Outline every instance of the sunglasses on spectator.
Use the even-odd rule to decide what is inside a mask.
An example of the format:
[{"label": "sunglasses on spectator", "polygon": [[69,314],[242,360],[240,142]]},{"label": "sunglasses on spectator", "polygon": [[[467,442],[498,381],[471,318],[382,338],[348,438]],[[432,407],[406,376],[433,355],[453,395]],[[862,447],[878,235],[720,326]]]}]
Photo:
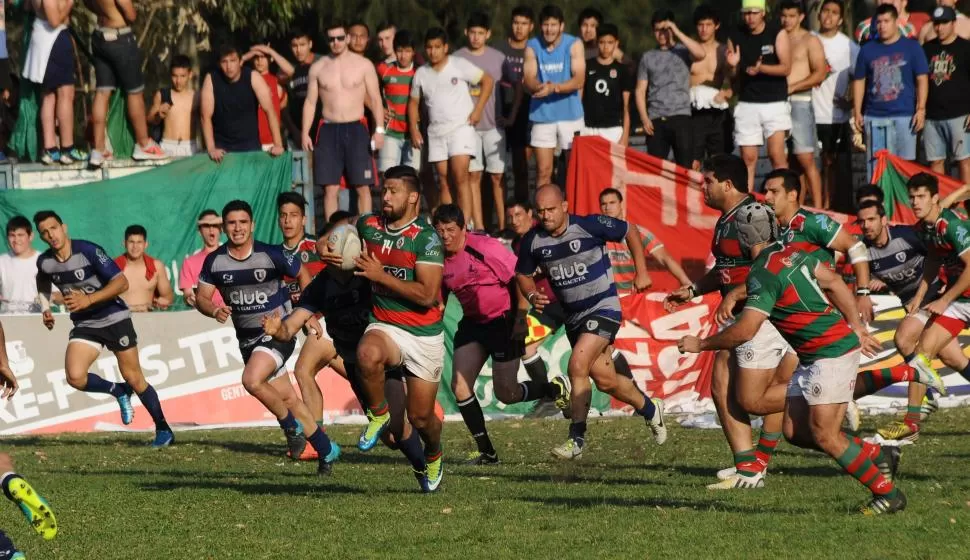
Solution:
[{"label": "sunglasses on spectator", "polygon": [[332,43],[335,42],[342,42],[346,39],[346,35],[341,35],[337,36],[328,36],[328,42]]}]

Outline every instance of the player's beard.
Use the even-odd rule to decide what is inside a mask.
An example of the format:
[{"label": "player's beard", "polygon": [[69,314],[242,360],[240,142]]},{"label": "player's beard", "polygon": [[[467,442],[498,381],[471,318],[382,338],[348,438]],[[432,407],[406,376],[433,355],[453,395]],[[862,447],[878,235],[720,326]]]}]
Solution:
[{"label": "player's beard", "polygon": [[406,207],[396,208],[392,205],[390,205],[383,208],[382,211],[384,216],[387,221],[392,222],[396,221],[402,218],[404,215]]}]

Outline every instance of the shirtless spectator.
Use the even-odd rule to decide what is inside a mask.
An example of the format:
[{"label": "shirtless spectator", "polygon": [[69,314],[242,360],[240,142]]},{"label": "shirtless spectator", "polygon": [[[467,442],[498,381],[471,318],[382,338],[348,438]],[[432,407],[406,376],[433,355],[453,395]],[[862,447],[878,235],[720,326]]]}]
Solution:
[{"label": "shirtless spectator", "polygon": [[[222,219],[215,210],[207,209],[200,214],[197,223],[197,227],[204,246],[197,252],[183,260],[180,271],[178,284],[186,304],[191,307],[196,307],[196,291],[198,287],[198,281],[201,270],[206,257],[221,246]],[[223,306],[223,301],[218,290],[213,295],[213,303],[217,306]]]},{"label": "shirtless spectator", "polygon": [[819,208],[828,208],[830,204],[830,193],[823,193],[820,173],[816,164],[817,134],[812,103],[812,91],[825,80],[828,69],[823,48],[817,36],[803,27],[805,15],[801,0],[786,0],[780,3],[781,23],[788,35],[791,52],[791,71],[787,79],[792,125],[790,141],[792,154],[802,170],[804,183],[808,188],[801,189],[799,204],[805,204],[806,193],[810,190],[812,197],[812,205]]},{"label": "shirtless spectator", "polygon": [[[277,58],[282,58],[267,45],[254,45],[248,53],[242,57],[244,62],[252,61],[254,70],[265,80],[271,95],[274,110],[277,120],[281,119],[281,112],[287,102],[286,91],[279,82],[278,76],[270,71],[270,65]],[[269,120],[266,112],[261,107],[258,114],[259,138],[263,150],[268,151],[272,146],[272,136],[269,126]]]},{"label": "shirtless spectator", "polygon": [[713,155],[731,151],[733,144],[727,137],[729,122],[728,113],[730,100],[733,95],[726,62],[726,46],[717,40],[716,36],[720,26],[719,15],[711,5],[705,4],[698,7],[694,13],[694,22],[697,33],[698,42],[705,52],[705,56],[702,60],[694,62],[691,67],[690,88],[693,154],[692,168],[699,170],[701,162]]},{"label": "shirtless spectator", "polygon": [[380,23],[377,28],[377,42],[381,57],[381,61],[378,65],[378,71],[381,65],[391,65],[396,59],[394,40],[397,30],[395,24],[386,21]]},{"label": "shirtless spectator", "polygon": [[199,113],[199,92],[191,88],[193,72],[190,59],[184,55],[177,55],[172,58],[170,74],[172,87],[159,89],[154,96],[148,119],[149,124],[163,126],[161,147],[170,157],[189,157],[201,152],[197,142],[197,120]]},{"label": "shirtless spectator", "polygon": [[[284,123],[289,135],[293,147],[299,146],[301,142],[301,129],[303,117],[303,108],[307,93],[309,72],[312,64],[321,56],[313,53],[313,42],[308,33],[299,29],[293,31],[291,35],[290,46],[295,62],[291,63],[282,56],[273,56],[279,67],[279,78],[285,83],[288,90],[288,99],[287,110],[282,113]],[[313,122],[310,132],[311,138],[316,139],[320,118],[320,111],[318,107],[313,117]]]},{"label": "shirtless spectator", "polygon": [[[954,10],[956,14],[955,27],[956,34],[959,38],[970,40],[970,18],[957,10],[957,0],[936,0],[936,7],[950,8]],[[924,44],[938,38],[934,25],[923,25],[919,34],[919,43]]]},{"label": "shirtless spectator", "polygon": [[[376,125],[373,136],[369,137],[367,126],[362,122],[366,101],[372,109],[376,122],[385,123],[384,112],[376,70],[369,60],[349,50],[347,25],[333,21],[326,30],[332,54],[321,58],[311,67],[307,94],[302,117],[302,149],[314,152],[315,183],[324,187],[324,219],[337,210],[340,181],[345,172],[348,184],[356,189],[358,197],[358,214],[371,213],[371,186],[375,181],[371,149],[379,150],[383,147],[385,128]],[[322,122],[315,144],[310,134],[318,99],[322,108]]]},{"label": "shirtless spectator", "polygon": [[75,52],[68,25],[74,0],[28,0],[27,7],[35,13],[29,44],[23,67],[22,76],[36,86],[41,92],[40,117],[43,150],[39,160],[48,166],[55,163],[68,164],[87,159],[87,154],[74,146]]},{"label": "shirtless spectator", "polygon": [[243,66],[238,50],[231,46],[223,46],[220,52],[219,69],[207,75],[202,86],[201,103],[202,129],[209,157],[216,162],[221,162],[227,152],[261,151],[257,111],[260,107],[267,115],[274,145],[268,151],[274,158],[284,152],[278,120],[275,114],[269,87],[260,75],[251,69]]},{"label": "shirtless spectator", "polygon": [[365,57],[370,41],[370,30],[366,23],[361,21],[357,21],[352,23],[349,27],[345,28],[348,35],[348,41],[347,46],[352,53]]},{"label": "shirtless spectator", "polygon": [[13,314],[40,313],[41,309],[37,297],[36,277],[37,271],[37,260],[40,254],[31,245],[34,237],[31,222],[26,217],[18,215],[10,219],[6,226],[8,252],[0,256],[0,312]]},{"label": "shirtless spectator", "polygon": [[128,289],[121,296],[133,313],[167,309],[174,301],[174,293],[165,267],[163,263],[147,254],[148,242],[146,229],[140,225],[129,225],[125,231],[125,253],[115,259],[115,262],[123,272],[128,282]]},{"label": "shirtless spectator", "polygon": [[738,102],[734,110],[734,144],[739,147],[741,156],[749,170],[748,191],[753,191],[756,164],[761,146],[766,145],[766,151],[773,169],[787,168],[786,138],[792,127],[788,98],[787,77],[791,69],[790,45],[787,33],[776,23],[768,19],[764,0],[744,0],[742,4],[742,23],[729,39],[726,61],[732,76],[737,82]]},{"label": "shirtless spectator", "polygon": [[112,93],[119,88],[126,94],[128,116],[136,141],[132,158],[136,160],[157,160],[169,157],[149,136],[144,97],[145,82],[142,70],[142,55],[131,26],[137,17],[132,0],[86,0],[86,4],[97,17],[97,25],[91,36],[92,60],[97,88],[92,106],[94,145],[90,155],[89,165],[96,168],[103,165],[106,141],[107,114]]}]

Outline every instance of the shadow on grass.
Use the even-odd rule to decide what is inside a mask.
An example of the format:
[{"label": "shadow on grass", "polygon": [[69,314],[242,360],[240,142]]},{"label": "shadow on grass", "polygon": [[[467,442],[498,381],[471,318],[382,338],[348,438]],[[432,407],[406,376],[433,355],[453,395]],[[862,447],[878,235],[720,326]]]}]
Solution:
[{"label": "shadow on grass", "polygon": [[305,484],[287,484],[194,480],[184,480],[168,482],[146,483],[139,485],[139,490],[148,491],[163,492],[189,490],[219,490],[232,491],[249,495],[305,495],[309,492],[319,492],[329,494],[365,494],[366,490],[359,488],[329,483],[329,478],[307,475]]},{"label": "shadow on grass", "polygon": [[516,498],[520,501],[545,505],[573,508],[586,508],[606,506],[611,507],[634,508],[643,508],[684,509],[698,511],[718,511],[749,514],[778,513],[783,514],[799,514],[808,512],[808,508],[790,508],[786,509],[766,507],[760,504],[756,506],[748,506],[712,500],[695,501],[665,498],[636,498],[606,497],[565,497],[561,496],[545,497],[532,497]]},{"label": "shadow on grass", "polygon": [[494,478],[500,478],[511,482],[532,483],[597,483],[626,486],[631,485],[658,484],[667,484],[662,481],[645,478],[620,477],[612,476],[607,473],[597,473],[597,471],[553,472],[531,473],[521,473],[494,471],[488,472],[473,472],[469,470],[456,470],[456,472],[471,478],[484,475]]}]

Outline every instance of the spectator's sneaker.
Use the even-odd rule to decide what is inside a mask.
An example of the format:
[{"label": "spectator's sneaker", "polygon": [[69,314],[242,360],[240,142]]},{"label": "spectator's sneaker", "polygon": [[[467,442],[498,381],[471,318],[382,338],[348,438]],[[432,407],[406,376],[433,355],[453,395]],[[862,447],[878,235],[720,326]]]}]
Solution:
[{"label": "spectator's sneaker", "polygon": [[160,430],[156,432],[156,436],[151,444],[151,449],[158,449],[172,445],[175,442],[174,433],[168,430]]},{"label": "spectator's sneaker", "polygon": [[131,158],[136,161],[155,160],[159,160],[168,159],[169,157],[155,141],[150,141],[149,145],[144,148],[137,144],[136,144]]},{"label": "spectator's sneaker", "polygon": [[40,162],[46,165],[52,165],[57,162],[61,161],[61,156],[60,151],[56,149],[50,150],[45,150],[40,158]]},{"label": "spectator's sneaker", "polygon": [[75,147],[69,151],[60,153],[59,162],[64,165],[69,165],[77,162],[86,161],[89,154]]},{"label": "spectator's sneaker", "polygon": [[95,149],[90,152],[88,163],[89,167],[93,169],[97,169],[102,167],[104,163],[105,159],[104,154],[100,151]]}]

